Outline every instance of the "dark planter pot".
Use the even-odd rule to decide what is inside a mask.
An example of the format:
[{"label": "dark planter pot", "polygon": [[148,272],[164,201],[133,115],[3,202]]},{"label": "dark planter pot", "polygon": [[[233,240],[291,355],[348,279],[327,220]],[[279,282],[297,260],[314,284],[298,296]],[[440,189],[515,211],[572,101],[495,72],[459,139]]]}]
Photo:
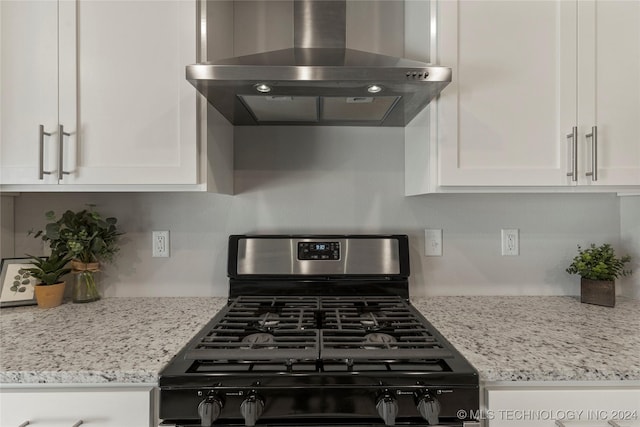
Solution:
[{"label": "dark planter pot", "polygon": [[615,307],[615,281],[595,280],[581,278],[581,302],[584,303],[599,305],[609,307]]}]

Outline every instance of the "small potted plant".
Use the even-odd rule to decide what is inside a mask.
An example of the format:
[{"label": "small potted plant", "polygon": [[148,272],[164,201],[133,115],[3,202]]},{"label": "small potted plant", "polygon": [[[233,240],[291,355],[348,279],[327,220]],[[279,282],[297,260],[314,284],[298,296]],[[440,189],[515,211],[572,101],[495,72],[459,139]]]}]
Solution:
[{"label": "small potted plant", "polygon": [[581,302],[612,307],[615,305],[615,279],[621,276],[626,276],[631,274],[631,270],[625,270],[623,266],[631,260],[630,256],[616,257],[615,253],[610,244],[605,244],[598,246],[592,243],[588,249],[582,249],[578,244],[578,254],[566,270],[570,274],[579,274],[581,277]]},{"label": "small potted plant", "polygon": [[101,298],[96,280],[97,274],[100,270],[100,262],[110,262],[119,249],[117,244],[119,236],[125,234],[117,230],[117,219],[113,217],[104,218],[97,212],[93,210],[94,205],[89,205],[89,208],[76,212],[68,210],[58,219],[52,210],[44,214],[49,221],[44,230],[34,232],[34,237],[39,237],[44,241],[49,242],[52,252],[61,254],[71,259],[71,266],[76,276],[73,294],[73,302],[91,302]]},{"label": "small potted plant", "polygon": [[48,257],[40,257],[29,255],[33,267],[26,269],[32,277],[38,280],[34,289],[37,303],[40,308],[51,308],[59,306],[62,302],[65,286],[65,282],[61,280],[63,276],[70,272],[71,268],[66,267],[70,258],[60,256],[54,252]]}]

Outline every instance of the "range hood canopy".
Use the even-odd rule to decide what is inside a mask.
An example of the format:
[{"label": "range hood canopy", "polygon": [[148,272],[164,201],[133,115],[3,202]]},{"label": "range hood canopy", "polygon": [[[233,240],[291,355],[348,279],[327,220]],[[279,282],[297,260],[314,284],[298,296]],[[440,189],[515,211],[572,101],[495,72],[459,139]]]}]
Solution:
[{"label": "range hood canopy", "polygon": [[191,65],[186,66],[186,77],[209,102],[234,125],[306,125],[357,126],[406,126],[451,80],[451,68],[439,67],[416,61],[346,48],[346,0],[294,0],[294,48],[285,49]]}]

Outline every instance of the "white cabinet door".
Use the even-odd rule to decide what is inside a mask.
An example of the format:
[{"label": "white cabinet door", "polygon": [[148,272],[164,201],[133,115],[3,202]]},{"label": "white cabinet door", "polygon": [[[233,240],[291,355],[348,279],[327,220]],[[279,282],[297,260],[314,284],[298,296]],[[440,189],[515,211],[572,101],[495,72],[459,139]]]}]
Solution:
[{"label": "white cabinet door", "polygon": [[[640,2],[623,0],[589,1],[578,1],[578,92],[578,110],[581,159],[584,165],[580,173],[581,183],[589,185],[640,185]],[[597,156],[594,155],[592,140],[584,135],[591,133],[596,125],[597,145]],[[585,175],[595,168],[598,180],[594,181],[594,175]]]},{"label": "white cabinet door", "polygon": [[[184,78],[184,66],[196,61],[196,2],[183,0],[149,1],[61,0],[57,1],[0,1],[2,58],[0,79],[2,83],[0,173],[0,184],[89,184],[96,185],[199,184],[199,162],[196,129],[196,91]],[[40,139],[40,124],[44,133]],[[44,174],[39,173],[41,163]]]},{"label": "white cabinet door", "polygon": [[[0,47],[1,57],[0,80],[0,184],[57,183],[58,111],[58,26],[57,3],[50,1],[16,1],[0,1]],[[40,135],[40,125],[46,134]]]},{"label": "white cabinet door", "polygon": [[438,105],[438,126],[439,186],[554,186],[569,185],[570,144],[566,137],[576,122],[576,3],[566,1],[493,1],[461,0],[439,2],[439,63],[453,68],[453,82],[442,92]]},{"label": "white cabinet door", "polygon": [[640,389],[631,387],[585,388],[555,387],[528,387],[518,389],[505,387],[501,389],[487,389],[487,411],[486,416],[488,427],[555,427],[558,419],[568,427],[574,426],[593,427],[612,427],[609,421],[613,420],[620,426],[637,426],[640,415]]},{"label": "white cabinet door", "polygon": [[[78,0],[77,5],[77,110],[78,126],[70,129],[69,145],[64,146],[65,184],[196,184],[198,180],[198,159],[196,129],[196,91],[184,78],[184,66],[196,60],[196,1],[167,0],[151,1],[110,1]],[[61,116],[65,116],[68,108],[74,113],[71,100],[61,104]]]},{"label": "white cabinet door", "polygon": [[82,420],[82,426],[109,427],[148,427],[153,426],[152,405],[152,388],[135,389],[123,388],[87,388],[7,389],[0,390],[0,425],[10,427],[17,427],[28,421],[32,426],[40,425],[50,427],[70,427]]}]

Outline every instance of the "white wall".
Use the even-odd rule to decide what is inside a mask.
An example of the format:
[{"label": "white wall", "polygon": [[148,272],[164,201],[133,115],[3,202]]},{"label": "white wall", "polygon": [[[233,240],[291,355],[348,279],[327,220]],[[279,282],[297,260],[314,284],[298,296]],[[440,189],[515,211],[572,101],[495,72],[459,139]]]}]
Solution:
[{"label": "white wall", "polygon": [[[96,203],[101,214],[117,216],[126,235],[117,264],[104,268],[105,295],[110,296],[159,295],[226,295],[226,266],[227,236],[234,233],[363,232],[408,233],[411,243],[412,291],[414,295],[473,294],[579,294],[579,279],[564,272],[579,244],[609,242],[618,247],[620,239],[620,200],[614,195],[561,195],[439,195],[403,197],[404,171],[403,130],[390,128],[348,128],[260,127],[236,129],[236,196],[193,193],[167,193],[23,194],[15,199],[16,254],[41,251],[39,243],[25,234],[29,229],[43,226],[46,210],[81,209],[85,203]],[[435,258],[422,257],[423,228],[444,229],[444,256]],[[520,228],[521,256],[500,257],[500,228]],[[151,258],[151,230],[171,230],[171,258]],[[634,228],[625,216],[625,230]],[[631,216],[638,209],[625,206]]]},{"label": "white wall", "polygon": [[633,271],[632,275],[620,281],[624,294],[640,298],[640,196],[634,196],[632,197],[624,197],[620,198],[621,234],[621,255],[628,254],[632,257],[630,267]]}]

